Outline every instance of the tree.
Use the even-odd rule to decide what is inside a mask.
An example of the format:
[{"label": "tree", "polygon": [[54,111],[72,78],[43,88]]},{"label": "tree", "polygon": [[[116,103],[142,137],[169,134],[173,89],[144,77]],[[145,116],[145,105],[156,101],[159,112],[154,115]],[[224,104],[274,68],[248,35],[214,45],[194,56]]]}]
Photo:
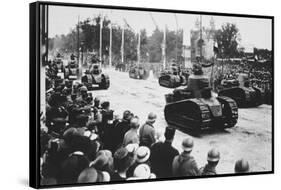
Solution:
[{"label": "tree", "polygon": [[157,27],[153,32],[152,34],[148,39],[149,58],[149,61],[152,62],[160,62],[162,58],[162,51],[161,47],[163,40],[163,32],[161,32]]},{"label": "tree", "polygon": [[141,60],[144,60],[145,62],[149,61],[148,58],[149,58],[148,53],[149,52],[148,39],[147,34],[145,29],[144,29],[140,31],[140,36],[141,34],[140,40],[141,38],[140,47],[140,54]]},{"label": "tree", "polygon": [[219,29],[215,35],[215,39],[218,45],[218,57],[222,58],[226,58],[228,59],[232,57],[234,57],[238,55],[238,51],[237,47],[238,45],[238,41],[239,31],[235,24],[227,23],[223,25],[222,25],[221,29]]}]

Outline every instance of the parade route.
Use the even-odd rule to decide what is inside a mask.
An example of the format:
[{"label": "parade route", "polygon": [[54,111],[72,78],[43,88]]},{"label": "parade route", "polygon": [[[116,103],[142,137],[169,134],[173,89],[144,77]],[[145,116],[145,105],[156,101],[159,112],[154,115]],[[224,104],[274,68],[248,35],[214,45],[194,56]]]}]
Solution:
[{"label": "parade route", "polygon": [[[262,105],[256,108],[239,109],[239,117],[237,125],[233,128],[223,131],[219,131],[207,133],[199,137],[193,137],[195,142],[193,154],[199,166],[205,165],[208,150],[214,147],[219,148],[221,155],[221,159],[216,171],[220,174],[227,173],[233,173],[234,168],[234,164],[237,159],[244,158],[250,162],[251,167],[251,171],[255,172],[262,171],[272,171],[272,151],[272,107],[269,105]],[[150,76],[149,80],[138,80],[129,78],[128,73],[108,69],[104,72],[110,75],[110,86],[108,90],[98,90],[92,91],[94,97],[99,96],[103,100],[108,100],[111,104],[111,109],[115,110],[114,114],[122,116],[123,111],[129,110],[140,117],[141,123],[144,123],[149,112],[155,112],[158,116],[155,124],[156,130],[163,132],[167,124],[164,118],[164,114],[163,112],[165,104],[164,94],[171,92],[174,89],[170,89],[159,86],[158,80]],[[182,139],[189,135],[177,130],[173,144],[180,151]]]}]

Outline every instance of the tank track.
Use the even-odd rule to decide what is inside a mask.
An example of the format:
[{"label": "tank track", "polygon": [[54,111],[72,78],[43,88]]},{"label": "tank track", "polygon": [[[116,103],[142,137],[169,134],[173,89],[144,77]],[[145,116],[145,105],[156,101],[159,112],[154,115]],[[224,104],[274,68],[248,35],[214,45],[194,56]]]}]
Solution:
[{"label": "tank track", "polygon": [[224,122],[226,128],[230,128],[235,126],[237,122],[238,118],[238,107],[235,101],[232,99],[228,97],[224,96],[218,96],[217,98],[224,106],[223,110]]},{"label": "tank track", "polygon": [[[209,110],[207,105],[204,104],[204,103],[197,99],[188,99],[190,100],[185,100],[179,101],[175,103],[167,104],[167,105],[164,112],[165,114],[165,118],[168,124],[169,124],[184,130],[187,129],[194,131],[199,131],[206,128],[209,128],[211,123],[211,115],[210,110]],[[198,110],[190,110],[187,112],[183,114],[178,113],[172,110],[177,109],[176,106],[182,104],[182,103],[187,104],[194,104],[191,106],[196,106]],[[197,118],[194,117],[196,114]]]}]

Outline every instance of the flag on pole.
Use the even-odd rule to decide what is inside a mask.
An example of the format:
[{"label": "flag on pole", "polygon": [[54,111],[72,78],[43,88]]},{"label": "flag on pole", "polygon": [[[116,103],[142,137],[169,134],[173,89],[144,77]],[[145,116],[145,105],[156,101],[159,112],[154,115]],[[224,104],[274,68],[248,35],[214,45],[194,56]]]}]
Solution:
[{"label": "flag on pole", "polygon": [[215,58],[219,52],[218,44],[215,40],[213,48],[214,56]]}]

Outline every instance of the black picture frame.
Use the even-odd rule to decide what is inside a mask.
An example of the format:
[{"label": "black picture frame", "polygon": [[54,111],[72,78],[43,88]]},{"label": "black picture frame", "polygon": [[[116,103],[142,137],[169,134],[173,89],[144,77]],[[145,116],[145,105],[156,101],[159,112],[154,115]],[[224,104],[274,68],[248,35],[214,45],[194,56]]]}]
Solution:
[{"label": "black picture frame", "polygon": [[125,183],[148,182],[171,180],[181,180],[201,178],[226,177],[230,177],[246,175],[274,174],[274,164],[274,135],[274,83],[274,16],[241,14],[227,13],[209,12],[193,11],[181,10],[159,9],[153,8],[131,7],[87,4],[58,2],[38,1],[29,4],[29,42],[30,62],[29,69],[30,73],[29,84],[30,87],[29,92],[30,95],[29,100],[29,124],[30,122],[29,135],[29,185],[34,188],[44,188],[67,187],[78,186],[99,185],[120,184],[124,182],[104,182],[76,184],[60,185],[55,185],[41,186],[40,183],[40,115],[40,51],[40,6],[43,5],[62,6],[69,7],[77,7],[98,8],[122,10],[142,11],[165,12],[172,13],[195,14],[207,15],[239,17],[271,19],[272,43],[272,70],[273,68],[272,77],[272,139],[272,153],[271,157],[272,163],[272,170],[270,171],[254,172],[242,174],[220,174],[213,176],[186,177],[168,178],[155,179],[135,180],[126,181]]}]

